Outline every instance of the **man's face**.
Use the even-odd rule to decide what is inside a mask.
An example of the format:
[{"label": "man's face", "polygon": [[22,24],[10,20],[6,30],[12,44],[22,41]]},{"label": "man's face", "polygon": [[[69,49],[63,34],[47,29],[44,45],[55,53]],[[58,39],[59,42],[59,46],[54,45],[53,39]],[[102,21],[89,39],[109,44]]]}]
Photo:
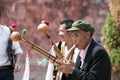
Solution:
[{"label": "man's face", "polygon": [[77,30],[79,31],[72,31],[71,34],[72,39],[76,46],[77,47],[80,49],[84,49],[85,48],[87,44],[90,39],[90,32],[85,32],[81,30]]},{"label": "man's face", "polygon": [[69,34],[66,30],[66,24],[61,24],[59,28],[59,33],[60,39],[61,41],[65,41],[65,43],[68,39]]}]

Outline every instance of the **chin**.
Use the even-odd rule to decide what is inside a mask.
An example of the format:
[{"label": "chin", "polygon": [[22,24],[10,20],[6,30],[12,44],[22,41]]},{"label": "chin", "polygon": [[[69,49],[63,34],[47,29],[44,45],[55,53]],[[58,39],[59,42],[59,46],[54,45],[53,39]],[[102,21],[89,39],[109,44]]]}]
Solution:
[{"label": "chin", "polygon": [[75,44],[76,47],[79,47],[77,46],[79,45]]}]

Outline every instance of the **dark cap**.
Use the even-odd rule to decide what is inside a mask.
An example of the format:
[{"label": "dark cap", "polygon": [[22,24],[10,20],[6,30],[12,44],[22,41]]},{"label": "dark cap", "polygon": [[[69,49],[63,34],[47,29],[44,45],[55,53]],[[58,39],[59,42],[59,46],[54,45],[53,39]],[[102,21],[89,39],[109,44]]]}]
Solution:
[{"label": "dark cap", "polygon": [[86,32],[90,32],[92,36],[95,31],[93,26],[88,22],[84,20],[78,20],[73,23],[71,28],[66,30],[68,31],[72,31],[81,30]]}]

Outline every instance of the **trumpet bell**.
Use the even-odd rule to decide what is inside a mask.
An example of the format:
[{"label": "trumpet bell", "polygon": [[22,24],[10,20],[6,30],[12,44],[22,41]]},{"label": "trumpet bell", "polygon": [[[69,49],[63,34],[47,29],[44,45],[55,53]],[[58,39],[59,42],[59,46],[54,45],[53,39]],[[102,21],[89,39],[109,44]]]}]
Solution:
[{"label": "trumpet bell", "polygon": [[15,31],[11,33],[10,37],[13,41],[17,41],[21,40],[21,35],[17,32]]},{"label": "trumpet bell", "polygon": [[37,30],[38,28],[38,31],[43,33],[47,33],[48,29],[48,26],[45,24],[39,24]]}]

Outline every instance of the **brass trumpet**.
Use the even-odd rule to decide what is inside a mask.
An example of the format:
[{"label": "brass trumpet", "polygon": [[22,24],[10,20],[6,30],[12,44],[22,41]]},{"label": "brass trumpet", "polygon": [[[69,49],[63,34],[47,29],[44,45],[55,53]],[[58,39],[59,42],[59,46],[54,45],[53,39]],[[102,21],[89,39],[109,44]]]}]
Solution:
[{"label": "brass trumpet", "polygon": [[[48,25],[44,24],[39,24],[38,27],[38,31],[44,33],[45,35],[50,41],[54,47],[54,50],[58,59],[65,60],[63,59],[67,60],[71,60],[73,55],[74,54],[72,54],[75,48],[75,46],[71,46],[73,47],[70,49],[69,48],[68,54],[65,58],[64,54],[64,50],[62,51],[59,50],[57,46],[50,37],[47,33],[48,29]],[[56,79],[54,80],[59,80],[60,76],[60,73],[62,72],[58,71],[56,77]],[[68,76],[68,74],[64,74],[67,76]],[[65,48],[65,45],[62,47]]]},{"label": "brass trumpet", "polygon": [[42,24],[39,24],[37,28],[39,32],[43,33],[49,40],[52,44],[53,46],[54,44],[54,49],[56,54],[58,58],[59,59],[63,59],[64,57],[64,56],[60,51],[56,45],[51,38],[47,33],[48,29],[48,25],[44,23],[40,23]]},{"label": "brass trumpet", "polygon": [[61,65],[61,63],[57,61],[56,62],[57,58],[51,55],[47,52],[39,47],[35,44],[28,40],[22,37],[18,32],[14,31],[13,31],[10,36],[10,38],[14,41],[18,41],[23,44],[27,46],[29,46],[33,49],[38,52],[38,54],[43,56],[44,57],[48,60],[52,62],[53,64],[57,66]]},{"label": "brass trumpet", "polygon": [[[72,60],[74,49],[75,51],[76,46],[74,44],[69,50],[66,57],[63,59],[67,60],[65,61]],[[60,73],[62,72],[58,71],[56,77],[56,79],[54,80],[59,80],[60,78]],[[64,74],[66,75],[67,78],[68,76],[68,74]]]}]

